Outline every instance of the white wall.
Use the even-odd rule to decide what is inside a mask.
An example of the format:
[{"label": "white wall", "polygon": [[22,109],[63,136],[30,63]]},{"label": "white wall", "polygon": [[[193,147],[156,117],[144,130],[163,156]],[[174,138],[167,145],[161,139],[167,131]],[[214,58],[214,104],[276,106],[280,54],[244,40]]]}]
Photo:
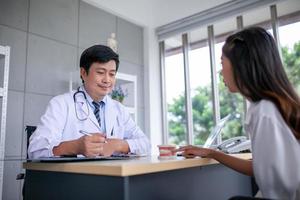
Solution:
[{"label": "white wall", "polygon": [[83,0],[86,2],[103,9],[122,18],[141,26],[152,26],[153,16],[150,14],[152,10],[152,1],[146,0],[133,0],[129,1],[119,0]]},{"label": "white wall", "polygon": [[159,51],[157,39],[155,32],[153,28],[144,28],[144,64],[145,68],[144,72],[145,100],[145,131],[149,131],[150,138],[152,146],[152,154],[158,155],[157,145],[162,143],[162,126],[161,97],[161,87],[160,76],[159,55]]}]

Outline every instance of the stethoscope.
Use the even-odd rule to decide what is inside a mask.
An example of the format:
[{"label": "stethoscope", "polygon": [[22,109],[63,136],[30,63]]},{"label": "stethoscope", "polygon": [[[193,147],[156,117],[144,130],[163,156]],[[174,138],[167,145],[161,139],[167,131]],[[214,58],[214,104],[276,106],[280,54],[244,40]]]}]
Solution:
[{"label": "stethoscope", "polygon": [[[73,95],[73,97],[75,109],[76,116],[78,120],[83,121],[87,120],[89,115],[90,110],[89,109],[87,98],[85,93],[83,92],[85,91],[81,91],[80,88],[81,87],[78,87],[76,92]],[[77,111],[78,110],[77,105],[77,97],[78,95],[82,95],[83,96],[85,100],[85,104],[87,105],[87,109],[88,113],[87,113],[86,117],[80,118]],[[113,127],[111,132],[110,135],[113,136],[114,134],[114,127]]]},{"label": "stethoscope", "polygon": [[[90,112],[87,100],[86,94],[82,91],[81,92],[80,87],[78,87],[76,92],[73,95],[73,97],[75,109],[76,116],[78,120],[83,121],[87,120],[89,115],[89,111]],[[86,102],[88,114],[87,113],[86,117],[80,118],[77,111],[78,110],[77,105],[78,107],[77,102],[77,97],[78,95],[82,95],[84,98]]]}]

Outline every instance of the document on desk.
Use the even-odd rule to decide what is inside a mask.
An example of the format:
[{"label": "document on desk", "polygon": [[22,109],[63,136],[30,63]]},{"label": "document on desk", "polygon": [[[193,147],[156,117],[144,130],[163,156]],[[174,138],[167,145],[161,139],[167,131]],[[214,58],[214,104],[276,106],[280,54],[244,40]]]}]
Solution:
[{"label": "document on desk", "polygon": [[140,157],[140,155],[132,154],[116,154],[118,155],[106,156],[87,157],[81,156],[73,156],[75,157],[67,156],[63,156],[47,157],[43,157],[36,159],[28,159],[27,162],[51,162],[55,163],[62,162],[75,162],[92,161],[96,161],[115,160],[125,160],[132,159]]}]

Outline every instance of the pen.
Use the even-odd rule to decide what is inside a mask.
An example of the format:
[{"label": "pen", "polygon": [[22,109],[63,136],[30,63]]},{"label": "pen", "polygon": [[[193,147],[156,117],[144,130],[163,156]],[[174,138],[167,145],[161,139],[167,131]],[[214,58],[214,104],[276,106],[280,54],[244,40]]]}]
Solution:
[{"label": "pen", "polygon": [[[79,130],[80,133],[88,136],[91,136],[94,135],[84,130]],[[107,143],[106,139],[104,142],[105,143]]]},{"label": "pen", "polygon": [[79,130],[80,133],[85,135],[92,136],[92,134],[88,132],[83,130]]}]

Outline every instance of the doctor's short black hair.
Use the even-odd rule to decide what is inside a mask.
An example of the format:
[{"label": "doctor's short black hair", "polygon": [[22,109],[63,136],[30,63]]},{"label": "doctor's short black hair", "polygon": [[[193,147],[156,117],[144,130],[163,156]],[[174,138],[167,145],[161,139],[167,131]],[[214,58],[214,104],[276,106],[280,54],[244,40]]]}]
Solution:
[{"label": "doctor's short black hair", "polygon": [[96,62],[101,63],[106,63],[112,60],[114,60],[116,64],[116,71],[118,71],[119,65],[119,55],[113,51],[110,47],[103,45],[96,45],[92,46],[83,51],[80,58],[80,68],[83,67],[88,74],[91,65]]}]

